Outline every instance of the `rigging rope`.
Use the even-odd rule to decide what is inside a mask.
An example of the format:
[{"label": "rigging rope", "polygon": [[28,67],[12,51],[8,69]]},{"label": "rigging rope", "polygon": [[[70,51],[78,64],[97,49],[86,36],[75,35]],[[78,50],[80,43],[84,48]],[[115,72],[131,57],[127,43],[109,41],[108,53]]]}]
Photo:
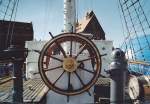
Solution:
[{"label": "rigging rope", "polygon": [[[126,4],[128,15],[129,13],[129,16],[132,26],[133,27],[136,38],[137,41],[140,49],[142,49],[138,35],[134,24],[133,19],[131,15],[131,13],[129,9],[129,7],[126,2],[125,6]],[[132,4],[131,3],[130,8],[131,6],[132,5],[133,7],[135,3],[137,3],[138,0],[136,2],[132,2]],[[143,58],[144,56],[144,55],[142,51],[141,52]],[[133,50],[134,53],[137,51]],[[131,1],[132,1],[133,0],[131,0]]]},{"label": "rigging rope", "polygon": [[[129,38],[129,45],[131,50],[133,50],[134,52],[133,44],[131,40],[130,34],[127,22],[123,8],[121,2],[121,0],[119,0],[119,3],[121,7],[121,9],[125,23],[125,24]],[[134,61],[134,59],[135,57],[136,58],[135,54],[133,54],[132,55],[132,51],[131,52],[131,56]],[[135,56],[133,58],[133,55]]]},{"label": "rigging rope", "polygon": [[10,19],[9,20],[8,31],[7,32],[5,44],[5,48],[7,48],[10,43],[7,42],[9,42],[8,38],[9,39],[10,32],[11,30],[9,29],[14,29],[10,26],[12,25],[12,21],[11,23],[13,17],[15,8],[17,3],[17,0],[14,0],[13,4],[14,2],[13,6]]},{"label": "rigging rope", "polygon": [[[11,33],[10,36],[10,46],[12,44],[13,40],[14,30],[15,26],[15,22],[13,22],[12,27]],[[14,15],[14,21],[15,21],[18,8],[19,0],[15,1],[17,2],[16,5],[15,10],[16,8]]]},{"label": "rigging rope", "polygon": [[[145,39],[148,45],[150,50],[150,44],[148,40],[145,31],[140,18],[138,14],[137,9],[135,8],[135,5],[133,5],[135,11],[143,32],[144,34]],[[149,24],[147,20],[147,17],[145,15],[143,10],[143,13],[145,17],[145,19],[149,26]],[[132,0],[131,1],[133,3]],[[140,2],[139,2],[140,3]],[[140,5],[140,4],[139,5]]]},{"label": "rigging rope", "polygon": [[8,11],[9,5],[10,7],[11,0],[9,0],[6,10],[4,15],[3,20],[3,22]]},{"label": "rigging rope", "polygon": [[78,26],[78,21],[79,23],[78,18],[79,18],[78,16],[79,10],[78,12],[79,8],[78,10],[79,0],[76,0],[76,23]]},{"label": "rigging rope", "polygon": [[[119,16],[121,21],[121,25],[123,30],[123,35],[125,39],[124,28],[122,19],[121,12],[119,6],[119,1],[118,3],[118,8],[120,16],[119,14]],[[126,52],[128,48],[127,47],[127,42],[126,41],[122,44],[125,44],[125,52]],[[127,51],[127,57],[129,60],[129,55]]]},{"label": "rigging rope", "polygon": [[0,0],[0,7],[2,4],[2,0]]},{"label": "rigging rope", "polygon": [[[148,65],[146,63],[148,62],[149,65],[150,61],[149,56],[147,56],[148,54],[143,53],[146,52],[150,51],[150,45],[149,41],[150,37],[148,35],[148,31],[145,30],[149,29],[150,31],[150,25],[145,13],[145,12],[141,4],[141,2],[140,0],[119,0],[119,2],[121,9],[125,24],[126,29],[128,34],[126,38],[124,40],[123,44],[121,46],[123,49],[124,47],[126,52],[130,50],[131,50],[132,58],[128,61],[131,61],[137,64],[136,69],[138,66],[139,71],[141,70],[141,66],[140,65]],[[143,63],[141,64],[140,62],[146,62],[143,64]],[[135,58],[133,60],[133,54]],[[143,3],[144,1],[144,0],[142,1]],[[131,63],[132,65],[134,64],[132,63]],[[128,45],[130,46],[125,46]],[[128,49],[125,48],[127,47]],[[142,34],[142,38],[141,36]]]}]

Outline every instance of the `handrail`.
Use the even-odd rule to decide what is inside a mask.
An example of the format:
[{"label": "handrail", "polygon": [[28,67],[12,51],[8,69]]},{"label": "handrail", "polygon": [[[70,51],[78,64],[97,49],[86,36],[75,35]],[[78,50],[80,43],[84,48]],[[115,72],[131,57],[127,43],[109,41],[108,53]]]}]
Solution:
[{"label": "handrail", "polygon": [[143,65],[150,66],[150,63],[149,63],[142,61],[127,61],[131,64],[139,64]]},{"label": "handrail", "polygon": [[14,78],[9,77],[11,78],[5,78],[7,79],[1,82],[0,81],[0,85],[4,84],[12,80]]}]

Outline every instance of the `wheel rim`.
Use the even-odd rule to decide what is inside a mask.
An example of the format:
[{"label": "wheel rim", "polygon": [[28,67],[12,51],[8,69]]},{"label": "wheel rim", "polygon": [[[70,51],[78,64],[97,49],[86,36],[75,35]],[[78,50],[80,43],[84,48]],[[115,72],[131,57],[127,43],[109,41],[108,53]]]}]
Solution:
[{"label": "wheel rim", "polygon": [[[80,94],[86,91],[88,92],[89,89],[94,85],[98,78],[99,74],[101,70],[101,59],[100,54],[97,48],[94,43],[82,35],[81,34],[73,33],[65,33],[57,36],[53,39],[48,42],[44,46],[39,57],[39,72],[45,84],[52,90],[60,94],[66,95],[70,96]],[[61,71],[55,81],[53,81],[49,78],[47,73],[52,73],[53,70]],[[79,74],[81,73],[81,75],[83,71],[92,75],[88,75],[93,77],[90,78],[89,81],[85,83],[84,81]],[[66,83],[63,83],[68,87],[62,88],[57,85],[58,82],[59,84],[64,76],[68,78],[67,79]],[[79,44],[80,47],[77,53],[78,54],[73,54],[73,47],[73,43]],[[74,83],[73,84],[71,80],[75,77],[77,81],[78,80],[82,87],[78,88],[73,87],[75,86]],[[66,52],[62,46],[62,44],[66,43],[67,41],[70,45],[69,49],[69,53]],[[57,65],[54,67],[50,67],[52,60],[57,60],[60,65],[55,64]],[[90,60],[92,69],[85,68],[87,67],[85,66],[90,66],[85,63]],[[89,57],[82,59],[80,57],[85,56],[83,55],[84,51],[87,56]],[[55,55],[59,53],[60,52],[61,56],[60,54],[61,58],[55,57],[60,55]],[[59,51],[59,52],[55,52],[56,50]]]}]

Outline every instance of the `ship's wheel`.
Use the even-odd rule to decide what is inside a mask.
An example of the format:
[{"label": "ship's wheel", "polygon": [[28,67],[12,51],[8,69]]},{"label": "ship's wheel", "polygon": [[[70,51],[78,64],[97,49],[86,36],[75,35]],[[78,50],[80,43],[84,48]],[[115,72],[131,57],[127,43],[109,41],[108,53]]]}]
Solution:
[{"label": "ship's wheel", "polygon": [[54,37],[52,35],[52,39],[44,45],[39,57],[39,72],[42,78],[45,83],[49,88],[50,89],[60,94],[66,95],[69,96],[80,94],[86,91],[89,93],[89,89],[94,85],[98,78],[101,70],[101,57],[99,52],[95,44],[90,40],[81,34],[73,33],[64,33]]}]

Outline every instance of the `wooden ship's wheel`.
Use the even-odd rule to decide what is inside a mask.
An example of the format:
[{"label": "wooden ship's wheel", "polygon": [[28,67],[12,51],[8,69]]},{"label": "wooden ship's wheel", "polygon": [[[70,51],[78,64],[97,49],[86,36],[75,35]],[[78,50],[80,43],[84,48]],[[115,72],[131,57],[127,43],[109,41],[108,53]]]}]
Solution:
[{"label": "wooden ship's wheel", "polygon": [[[99,76],[101,69],[101,57],[99,52],[97,48],[93,42],[84,36],[80,34],[74,33],[64,33],[54,37],[49,41],[44,46],[40,54],[39,59],[38,66],[39,64],[39,72],[44,82],[49,88],[50,89],[60,94],[70,96],[80,94],[84,92],[88,92],[89,94],[89,89],[95,84]],[[63,44],[67,44],[67,50],[65,45]],[[85,76],[83,78],[82,74],[83,75]]]}]

